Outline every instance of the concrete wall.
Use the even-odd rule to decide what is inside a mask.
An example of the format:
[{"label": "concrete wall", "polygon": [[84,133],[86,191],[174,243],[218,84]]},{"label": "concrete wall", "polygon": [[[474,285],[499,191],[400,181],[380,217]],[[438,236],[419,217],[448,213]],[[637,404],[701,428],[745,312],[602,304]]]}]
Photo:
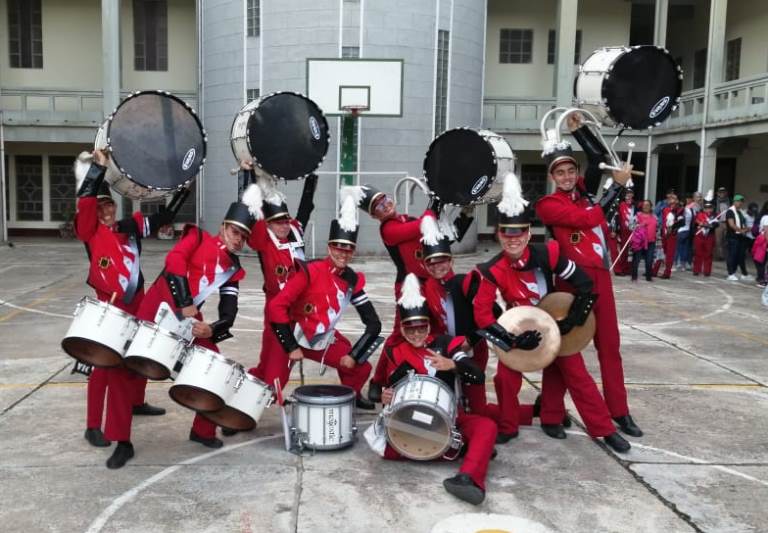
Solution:
[{"label": "concrete wall", "polygon": [[756,202],[761,206],[768,198],[768,192],[760,192],[761,186],[768,189],[768,177],[764,172],[756,171],[758,169],[764,169],[768,164],[768,135],[758,135],[750,137],[747,147],[737,160],[736,169],[735,192],[745,195],[746,203]]},{"label": "concrete wall", "polygon": [[684,72],[683,91],[693,89],[694,69],[694,55],[697,50],[707,48],[708,40],[709,12],[709,0],[697,0],[694,5],[693,18],[670,17],[668,21],[667,36],[667,47],[674,58],[682,58],[682,65]]},{"label": "concrete wall", "polygon": [[768,3],[763,0],[731,0],[728,5],[726,35],[726,42],[740,37],[742,41],[740,68],[740,78],[748,78],[768,72],[768,49],[765,45],[766,41],[766,29],[768,29]]}]

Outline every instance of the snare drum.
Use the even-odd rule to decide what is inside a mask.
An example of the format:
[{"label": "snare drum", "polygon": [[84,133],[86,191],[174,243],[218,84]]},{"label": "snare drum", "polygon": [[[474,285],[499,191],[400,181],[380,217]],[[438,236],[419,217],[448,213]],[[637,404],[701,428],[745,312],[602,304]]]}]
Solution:
[{"label": "snare drum", "polygon": [[291,438],[294,446],[300,449],[329,450],[342,448],[353,445],[356,438],[357,429],[355,414],[355,392],[351,387],[340,385],[307,385],[296,388],[293,395]]},{"label": "snare drum", "polygon": [[591,112],[605,125],[633,129],[642,129],[660,125],[679,106],[683,75],[682,70],[666,49],[650,45],[602,48],[592,53],[580,68],[574,87],[576,106]]},{"label": "snare drum", "polygon": [[139,91],[128,96],[104,122],[98,130],[94,144],[96,149],[108,149],[111,154],[106,180],[114,190],[126,197],[138,200],[160,198],[189,185],[199,172],[205,162],[207,138],[201,122],[193,109],[181,99],[165,91]]},{"label": "snare drum", "polygon": [[443,203],[462,206],[492,202],[500,199],[503,188],[503,180],[506,174],[514,171],[515,157],[510,146],[503,137],[489,130],[477,130],[466,128],[456,128],[445,132],[433,140],[427,152],[423,167],[428,187]]},{"label": "snare drum", "polygon": [[169,378],[176,362],[185,350],[186,342],[181,337],[162,328],[153,322],[145,321],[139,321],[136,333],[125,355],[124,362],[126,367],[147,378],[155,380],[163,380]]},{"label": "snare drum", "polygon": [[255,165],[274,178],[290,180],[304,178],[314,171],[321,165],[328,150],[330,139],[327,121],[319,107],[311,100],[302,94],[290,92],[278,92],[247,104],[236,115],[231,128],[231,146],[233,153],[238,161],[253,161]]},{"label": "snare drum", "polygon": [[86,296],[79,301],[74,312],[74,318],[61,344],[64,351],[69,355],[80,361],[96,367],[107,368],[120,366],[127,349],[138,327],[137,321],[133,316],[106,302],[100,301]]},{"label": "snare drum", "polygon": [[401,455],[413,460],[427,461],[443,457],[450,449],[459,450],[462,444],[461,435],[455,427],[457,412],[455,396],[446,383],[439,379],[424,375],[410,374],[408,378],[403,379],[395,385],[392,401],[385,411],[384,421],[388,443]]},{"label": "snare drum", "polygon": [[204,413],[216,411],[222,408],[231,388],[230,383],[236,379],[238,364],[218,353],[200,346],[192,346],[186,350],[182,358],[183,366],[176,377],[174,384],[169,390],[169,394],[174,401],[186,407]]},{"label": "snare drum", "polygon": [[216,424],[222,427],[235,430],[246,431],[253,429],[259,421],[265,409],[271,405],[273,397],[272,391],[266,384],[246,371],[243,367],[238,365],[237,377],[229,382],[230,389],[225,399],[226,405],[220,410],[210,413],[205,413],[204,416]]}]

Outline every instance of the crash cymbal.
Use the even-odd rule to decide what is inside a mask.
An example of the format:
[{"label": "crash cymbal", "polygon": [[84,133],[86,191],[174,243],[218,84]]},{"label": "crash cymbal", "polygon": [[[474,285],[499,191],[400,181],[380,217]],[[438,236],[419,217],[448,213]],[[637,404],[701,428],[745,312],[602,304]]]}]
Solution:
[{"label": "crash cymbal", "polygon": [[512,334],[518,335],[524,331],[531,330],[539,331],[542,336],[539,346],[533,350],[514,349],[506,352],[494,346],[497,355],[501,363],[513,370],[521,372],[530,372],[543,369],[554,361],[560,348],[560,334],[555,320],[546,312],[533,306],[518,306],[508,310],[499,317],[498,323]]},{"label": "crash cymbal", "polygon": [[[596,328],[596,319],[593,311],[590,312],[586,321],[582,326],[576,326],[567,334],[562,336],[561,344],[557,356],[567,356],[581,351],[590,344],[595,334]],[[553,292],[546,295],[537,306],[551,315],[556,321],[565,318],[575,297],[573,294],[564,292]]]}]

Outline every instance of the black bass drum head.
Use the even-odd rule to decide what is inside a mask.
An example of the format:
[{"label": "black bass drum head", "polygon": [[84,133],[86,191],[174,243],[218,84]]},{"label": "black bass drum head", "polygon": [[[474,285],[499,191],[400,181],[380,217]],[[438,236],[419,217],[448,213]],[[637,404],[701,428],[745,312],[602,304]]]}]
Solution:
[{"label": "black bass drum head", "polygon": [[206,154],[206,137],[201,123],[191,107],[173,95],[152,91],[137,93],[125,99],[118,107],[109,125],[109,144],[112,157],[117,167],[135,183],[148,188],[173,190],[195,178],[203,164]]},{"label": "black bass drum head", "polygon": [[609,115],[619,124],[632,129],[642,129],[657,125],[666,120],[678,104],[682,88],[682,73],[669,52],[651,45],[635,47],[617,59],[603,85],[602,96],[607,101]]},{"label": "black bass drum head", "polygon": [[328,150],[329,144],[328,124],[320,108],[311,100],[297,93],[280,92],[263,98],[249,119],[247,135],[251,154],[260,167],[274,177],[289,180],[303,178],[317,169],[322,162]]},{"label": "black bass drum head", "polygon": [[464,206],[471,204],[484,196],[491,187],[496,176],[497,166],[491,146],[477,131],[464,128],[457,128],[445,132],[433,140],[427,152],[424,162],[424,171],[429,189],[445,203]]}]

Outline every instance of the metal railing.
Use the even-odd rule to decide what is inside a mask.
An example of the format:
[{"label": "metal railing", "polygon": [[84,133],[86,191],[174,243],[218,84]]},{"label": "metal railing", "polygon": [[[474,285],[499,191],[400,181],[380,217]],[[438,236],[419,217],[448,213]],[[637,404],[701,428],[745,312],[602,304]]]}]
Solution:
[{"label": "metal railing", "polygon": [[542,117],[546,112],[556,106],[556,98],[528,98],[515,97],[511,98],[488,98],[484,100],[483,119],[483,126],[494,131],[517,131],[534,130],[538,133]]}]

